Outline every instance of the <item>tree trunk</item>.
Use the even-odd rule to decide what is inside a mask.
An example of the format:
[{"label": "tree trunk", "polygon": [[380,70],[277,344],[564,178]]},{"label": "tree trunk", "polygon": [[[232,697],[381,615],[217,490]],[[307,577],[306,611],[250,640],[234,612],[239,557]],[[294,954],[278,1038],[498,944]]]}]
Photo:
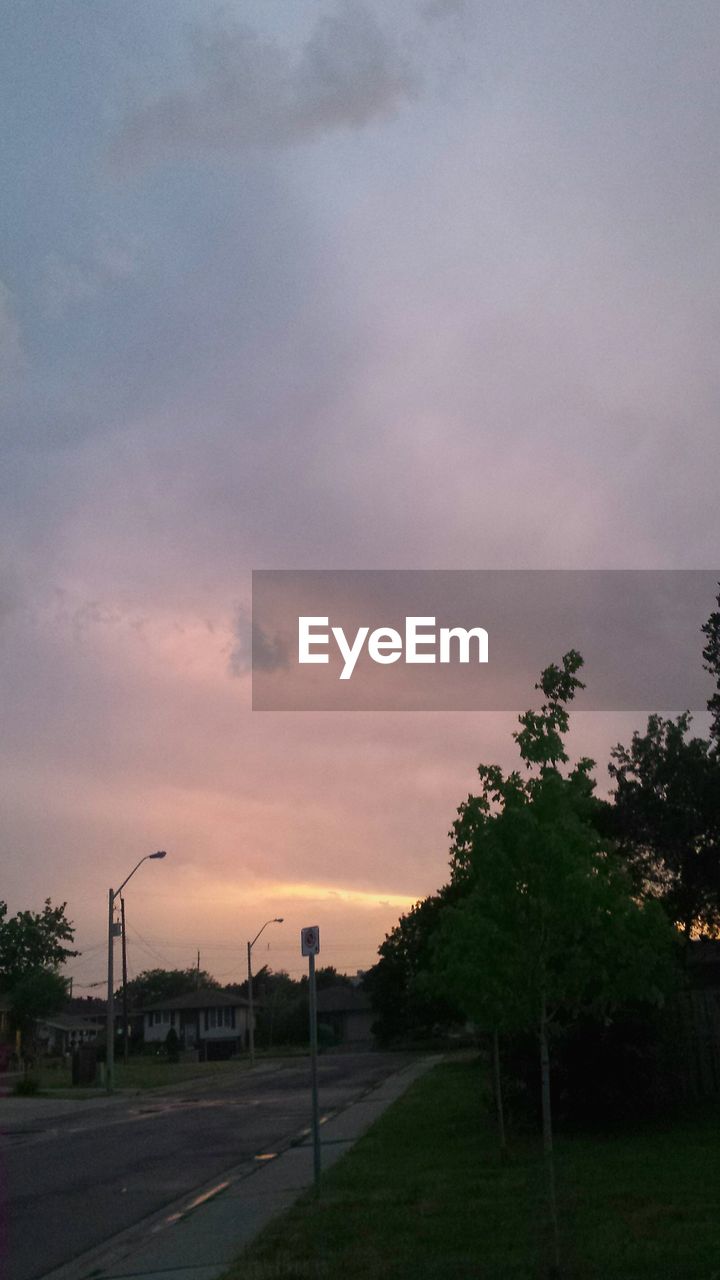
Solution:
[{"label": "tree trunk", "polygon": [[492,1037],[492,1070],[493,1088],[498,1128],[499,1142],[501,1153],[505,1154],[507,1149],[504,1114],[501,1071],[500,1066],[499,1037],[498,1031],[494,1029]]},{"label": "tree trunk", "polygon": [[559,1237],[553,1145],[550,1080],[550,1064],[547,1031],[547,1017],[546,1000],[543,992],[542,998],[539,1034],[540,1048],[542,1114],[543,1144],[547,1182],[548,1201],[553,1239],[554,1269],[552,1274],[560,1275],[560,1260]]}]

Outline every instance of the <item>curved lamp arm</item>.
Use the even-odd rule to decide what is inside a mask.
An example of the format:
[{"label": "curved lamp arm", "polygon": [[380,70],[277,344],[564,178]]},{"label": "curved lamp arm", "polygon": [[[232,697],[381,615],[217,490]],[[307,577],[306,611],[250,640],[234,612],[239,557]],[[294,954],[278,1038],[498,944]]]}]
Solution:
[{"label": "curved lamp arm", "polygon": [[[248,944],[250,951],[266,927],[271,923],[283,923],[284,918],[274,918],[265,922],[265,923],[258,932],[253,940]],[[149,855],[153,857],[157,855]]]},{"label": "curved lamp arm", "polygon": [[139,861],[122,883],[118,889],[113,892],[113,900],[119,896],[122,890],[129,880],[135,873],[145,860],[152,859],[161,859],[166,857],[166,851],[159,851],[152,854],[146,855],[142,858]]}]

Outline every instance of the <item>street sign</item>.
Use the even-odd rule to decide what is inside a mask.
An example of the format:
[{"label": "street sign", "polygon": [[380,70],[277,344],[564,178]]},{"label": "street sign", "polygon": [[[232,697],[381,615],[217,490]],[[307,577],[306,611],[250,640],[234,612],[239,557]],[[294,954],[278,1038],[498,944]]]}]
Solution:
[{"label": "street sign", "polygon": [[306,956],[319,954],[319,926],[305,927],[301,931],[301,955]]}]

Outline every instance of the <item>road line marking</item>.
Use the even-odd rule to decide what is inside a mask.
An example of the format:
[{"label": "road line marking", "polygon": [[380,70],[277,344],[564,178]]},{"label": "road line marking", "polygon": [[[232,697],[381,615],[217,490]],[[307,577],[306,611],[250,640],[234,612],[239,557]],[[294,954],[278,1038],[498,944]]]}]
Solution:
[{"label": "road line marking", "polygon": [[158,1231],[163,1225],[179,1221],[195,1209],[224,1190],[230,1185],[230,1181],[226,1180],[216,1185],[204,1193],[198,1196],[192,1201],[180,1210],[166,1217],[161,1225],[156,1228]]}]

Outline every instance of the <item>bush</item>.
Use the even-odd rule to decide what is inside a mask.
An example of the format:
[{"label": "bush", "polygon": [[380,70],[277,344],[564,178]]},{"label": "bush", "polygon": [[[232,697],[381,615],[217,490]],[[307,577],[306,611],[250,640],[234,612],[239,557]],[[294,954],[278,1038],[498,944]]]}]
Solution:
[{"label": "bush", "polygon": [[39,1082],[35,1077],[25,1076],[16,1082],[13,1091],[14,1095],[19,1096],[35,1096],[39,1091]]},{"label": "bush", "polygon": [[[551,1045],[552,1067],[552,1106],[559,1123],[589,1127],[622,1124],[663,1114],[678,1100],[677,1081],[668,1044],[677,1033],[669,1011],[638,1003],[621,1008],[605,1021],[584,1018],[558,1031]],[[501,1051],[506,1103],[510,1110],[535,1120],[540,1117],[540,1082],[536,1036],[518,1035],[501,1039]]]},{"label": "bush", "polygon": [[169,1062],[176,1063],[179,1061],[179,1057],[180,1045],[178,1036],[175,1028],[171,1027],[168,1031],[165,1040],[165,1051]]}]

